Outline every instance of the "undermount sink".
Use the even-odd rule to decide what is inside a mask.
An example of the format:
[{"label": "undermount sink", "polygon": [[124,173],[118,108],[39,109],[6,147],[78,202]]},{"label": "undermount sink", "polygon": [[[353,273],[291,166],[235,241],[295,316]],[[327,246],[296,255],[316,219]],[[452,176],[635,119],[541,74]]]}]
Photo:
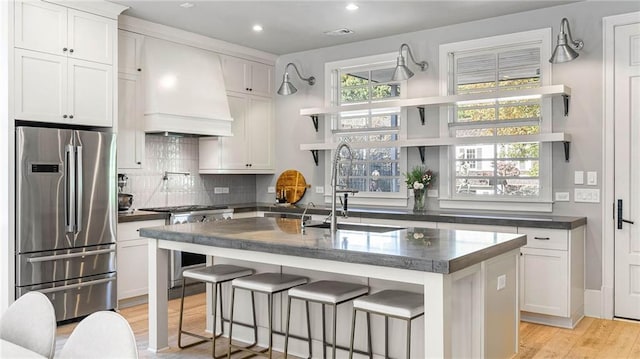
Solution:
[{"label": "undermount sink", "polygon": [[[381,233],[393,231],[405,229],[404,228],[398,227],[381,226],[365,225],[341,223],[337,223],[337,229],[340,230],[358,231],[365,232],[370,232]],[[323,228],[330,229],[330,223],[318,223],[305,226],[308,228]]]}]

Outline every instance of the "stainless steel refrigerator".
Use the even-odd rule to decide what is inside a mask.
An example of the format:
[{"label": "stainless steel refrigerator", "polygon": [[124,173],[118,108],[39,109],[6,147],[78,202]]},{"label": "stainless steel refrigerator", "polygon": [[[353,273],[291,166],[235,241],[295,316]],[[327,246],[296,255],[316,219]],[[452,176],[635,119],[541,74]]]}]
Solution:
[{"label": "stainless steel refrigerator", "polygon": [[57,320],[61,321],[86,315],[96,311],[116,308],[116,239],[117,211],[115,137],[110,133],[50,128],[16,127],[16,298],[30,291],[38,291],[48,296],[54,305]]}]

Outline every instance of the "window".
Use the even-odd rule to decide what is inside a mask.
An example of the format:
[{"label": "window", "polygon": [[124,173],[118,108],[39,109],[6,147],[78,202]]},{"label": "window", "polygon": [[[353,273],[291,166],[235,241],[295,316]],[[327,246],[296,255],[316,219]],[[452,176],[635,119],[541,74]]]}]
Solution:
[{"label": "window", "polygon": [[[509,136],[538,134],[551,131],[550,104],[538,96],[505,100],[497,99],[459,102],[448,110],[445,132],[452,137],[469,139],[477,136],[479,142],[453,146],[449,152],[448,187],[449,199],[457,200],[490,201],[550,202],[550,146],[539,142],[512,142],[505,138]],[[446,94],[485,93],[536,88],[550,83],[550,69],[546,63],[548,43],[545,39],[547,31],[530,32],[479,40],[442,46],[446,49],[446,61],[448,68],[446,75]],[[510,41],[510,37],[519,39]]]},{"label": "window", "polygon": [[[372,58],[358,59],[328,64],[328,72],[332,77],[329,92],[332,105],[344,107],[344,111],[333,117],[326,141],[337,143],[343,140],[356,145],[354,149],[354,158],[350,169],[348,159],[344,159],[339,162],[338,180],[339,185],[354,188],[360,191],[353,199],[357,202],[364,197],[406,197],[406,191],[402,181],[406,165],[402,149],[393,143],[403,137],[402,126],[404,110],[399,107],[393,107],[378,109],[363,109],[363,105],[397,99],[404,97],[405,82],[394,82],[390,81],[395,65],[395,56],[382,56],[387,58],[383,61],[371,62]],[[353,109],[354,105],[358,105],[358,109]],[[369,148],[366,143],[372,144]]]}]

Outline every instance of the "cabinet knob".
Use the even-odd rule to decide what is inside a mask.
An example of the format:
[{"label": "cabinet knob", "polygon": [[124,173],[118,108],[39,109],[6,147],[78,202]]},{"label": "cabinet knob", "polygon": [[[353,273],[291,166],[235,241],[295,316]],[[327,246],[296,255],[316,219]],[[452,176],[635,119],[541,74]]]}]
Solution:
[{"label": "cabinet knob", "polygon": [[141,165],[141,162],[137,161],[139,162],[136,162],[137,165]]},{"label": "cabinet knob", "polygon": [[73,115],[69,115],[69,118],[72,119],[75,117]]},{"label": "cabinet knob", "polygon": [[64,53],[65,52],[68,50],[68,49],[66,47],[62,49]]},{"label": "cabinet knob", "polygon": [[253,91],[253,89],[251,88],[249,88],[249,91]]},{"label": "cabinet knob", "polygon": [[75,51],[73,49],[69,49],[69,52],[72,53]]},{"label": "cabinet knob", "polygon": [[138,68],[137,71],[140,72],[143,70],[140,68]]},{"label": "cabinet knob", "polygon": [[68,116],[66,114],[62,116],[62,117],[66,119]]},{"label": "cabinet knob", "polygon": [[249,164],[249,167],[252,167],[252,164]]},{"label": "cabinet knob", "polygon": [[251,90],[249,88],[245,88],[246,92],[247,91]]}]

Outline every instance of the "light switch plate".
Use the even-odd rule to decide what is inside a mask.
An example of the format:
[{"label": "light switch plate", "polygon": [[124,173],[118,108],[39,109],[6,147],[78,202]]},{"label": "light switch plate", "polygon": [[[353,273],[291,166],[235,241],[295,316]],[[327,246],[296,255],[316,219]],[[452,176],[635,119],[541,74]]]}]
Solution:
[{"label": "light switch plate", "polygon": [[506,275],[504,274],[497,277],[497,289],[498,291],[504,289],[506,286]]},{"label": "light switch plate", "polygon": [[588,171],[587,174],[587,185],[597,186],[597,172],[595,171]]},{"label": "light switch plate", "polygon": [[269,186],[267,190],[268,193],[275,193],[275,187],[273,186]]},{"label": "light switch plate", "polygon": [[568,192],[555,192],[555,201],[560,202],[566,202],[570,201],[570,193]]},{"label": "light switch plate", "polygon": [[214,187],[214,193],[217,194],[228,194],[229,192],[229,188],[227,187]]},{"label": "light switch plate", "polygon": [[324,194],[324,187],[322,186],[316,186],[315,189],[315,193],[322,194]]},{"label": "light switch plate", "polygon": [[579,188],[575,188],[574,191],[574,202],[595,203],[600,203],[600,189]]},{"label": "light switch plate", "polygon": [[580,185],[584,184],[584,171],[575,171],[574,174],[574,184],[578,184]]}]

